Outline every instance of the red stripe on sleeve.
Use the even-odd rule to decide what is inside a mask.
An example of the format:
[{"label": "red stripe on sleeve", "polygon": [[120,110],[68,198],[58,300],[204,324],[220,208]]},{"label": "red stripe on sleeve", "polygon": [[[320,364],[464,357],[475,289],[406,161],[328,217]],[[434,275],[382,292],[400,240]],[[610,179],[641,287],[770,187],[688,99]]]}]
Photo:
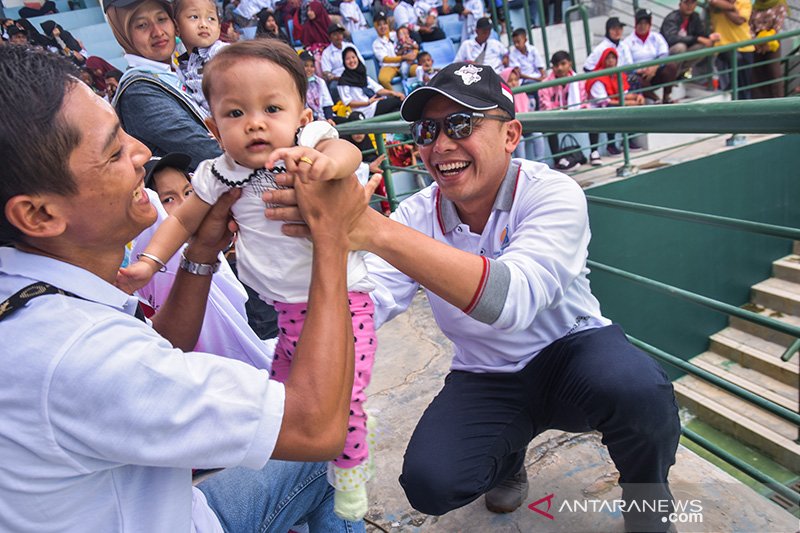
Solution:
[{"label": "red stripe on sleeve", "polygon": [[464,314],[468,314],[472,312],[479,301],[485,289],[488,278],[489,270],[489,260],[485,257],[481,256],[483,263],[483,271],[477,289],[467,307],[463,309]]}]

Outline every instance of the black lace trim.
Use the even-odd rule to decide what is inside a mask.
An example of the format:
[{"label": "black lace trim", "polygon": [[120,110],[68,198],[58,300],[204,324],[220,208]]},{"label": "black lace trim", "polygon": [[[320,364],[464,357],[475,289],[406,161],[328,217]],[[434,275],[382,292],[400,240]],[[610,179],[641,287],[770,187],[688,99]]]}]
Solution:
[{"label": "black lace trim", "polygon": [[286,172],[286,168],[282,166],[276,166],[270,169],[265,169],[263,168],[254,170],[247,178],[239,182],[226,179],[216,168],[215,163],[212,163],[211,171],[214,177],[226,186],[234,188],[241,188],[251,181],[260,177],[269,178],[264,174],[277,174]]}]

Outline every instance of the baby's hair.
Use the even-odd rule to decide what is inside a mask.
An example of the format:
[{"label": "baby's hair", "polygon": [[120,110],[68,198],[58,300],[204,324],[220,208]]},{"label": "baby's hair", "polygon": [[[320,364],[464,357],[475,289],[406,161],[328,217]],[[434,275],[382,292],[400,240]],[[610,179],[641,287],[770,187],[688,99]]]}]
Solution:
[{"label": "baby's hair", "polygon": [[261,59],[272,62],[287,72],[295,83],[301,103],[305,106],[308,83],[303,64],[296,51],[287,44],[277,39],[254,39],[256,40],[240,41],[223,48],[205,65],[202,83],[202,91],[207,101],[211,103],[212,86],[214,78],[224,72],[226,68],[239,60],[248,59]]},{"label": "baby's hair", "polygon": [[512,35],[512,39],[521,35],[526,37],[527,39],[527,33],[525,29],[523,28],[518,28],[513,31]]},{"label": "baby's hair", "polygon": [[114,69],[107,71],[104,75],[104,79],[114,78],[118,83],[123,75],[123,74],[120,70],[116,69]]},{"label": "baby's hair", "polygon": [[426,51],[421,51],[418,55],[417,61],[419,62],[420,61],[425,57],[430,56],[432,57],[430,53]]},{"label": "baby's hair", "polygon": [[[173,17],[177,17],[187,2],[187,0],[173,0]],[[219,11],[216,2],[213,0],[206,0],[209,4],[209,5],[213,6],[219,17]]]}]

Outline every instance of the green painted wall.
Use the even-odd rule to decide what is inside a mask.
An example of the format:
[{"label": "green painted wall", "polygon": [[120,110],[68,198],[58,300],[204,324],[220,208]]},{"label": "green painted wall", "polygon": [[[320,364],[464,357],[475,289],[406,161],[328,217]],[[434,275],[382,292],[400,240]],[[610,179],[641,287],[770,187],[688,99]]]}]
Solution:
[{"label": "green painted wall", "polygon": [[[769,277],[772,261],[791,252],[791,241],[696,223],[684,222],[590,204],[589,209],[593,237],[589,250],[591,259],[738,306],[748,302],[750,286]],[[800,135],[791,135],[751,144],[697,160],[659,169],[619,182],[586,190],[586,194],[800,228]],[[727,315],[666,295],[604,272],[593,272],[590,277],[593,291],[600,301],[604,314],[624,327],[627,333],[687,360],[706,350],[709,335],[727,326]],[[680,374],[668,367],[673,378]]]}]

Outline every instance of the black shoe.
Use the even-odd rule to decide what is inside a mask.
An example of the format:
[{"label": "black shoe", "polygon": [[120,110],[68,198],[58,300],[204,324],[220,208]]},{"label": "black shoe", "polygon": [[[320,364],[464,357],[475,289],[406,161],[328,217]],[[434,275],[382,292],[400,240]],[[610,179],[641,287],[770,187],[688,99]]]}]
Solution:
[{"label": "black shoe", "polygon": [[619,155],[623,153],[623,150],[615,145],[608,145],[606,148],[608,154],[614,156],[615,156]]},{"label": "black shoe", "polygon": [[518,508],[526,501],[528,494],[528,486],[527,473],[524,463],[519,471],[508,478],[502,481],[496,486],[485,494],[485,504],[488,510],[494,513],[508,513],[512,512]]}]

